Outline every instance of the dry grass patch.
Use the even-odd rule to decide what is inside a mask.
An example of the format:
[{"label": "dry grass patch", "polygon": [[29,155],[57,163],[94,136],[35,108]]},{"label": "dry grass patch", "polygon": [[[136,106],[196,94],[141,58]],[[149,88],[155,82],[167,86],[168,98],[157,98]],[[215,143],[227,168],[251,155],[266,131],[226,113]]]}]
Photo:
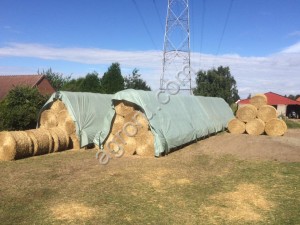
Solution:
[{"label": "dry grass patch", "polygon": [[219,193],[212,196],[209,198],[215,203],[214,205],[204,206],[201,210],[206,215],[212,219],[222,218],[231,222],[244,220],[243,221],[247,222],[259,222],[265,220],[264,213],[274,208],[274,203],[270,201],[265,197],[268,193],[268,192],[259,186],[254,184],[248,184],[244,183],[239,185],[238,185],[235,191],[224,193]]}]

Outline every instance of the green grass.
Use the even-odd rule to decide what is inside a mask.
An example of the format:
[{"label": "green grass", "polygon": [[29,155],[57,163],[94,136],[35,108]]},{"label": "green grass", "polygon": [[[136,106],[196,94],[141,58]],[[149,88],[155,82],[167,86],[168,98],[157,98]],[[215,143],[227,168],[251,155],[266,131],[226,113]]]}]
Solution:
[{"label": "green grass", "polygon": [[[238,160],[232,156],[215,157],[203,155],[184,156],[177,152],[161,158],[130,158],[126,157],[111,160],[107,166],[101,166],[95,159],[95,150],[89,151],[72,151],[37,157],[11,162],[0,162],[0,218],[1,224],[300,224],[299,208],[300,204],[300,163],[290,163],[268,162]],[[233,201],[236,205],[237,214],[243,212],[239,210],[241,202],[252,210],[253,215],[260,215],[258,220],[245,219],[242,214],[240,218],[233,219],[227,215],[235,206],[226,200],[228,196],[234,197]],[[266,208],[261,208],[254,202],[259,198],[268,203]],[[256,188],[253,193],[250,187],[249,193],[238,191],[242,185]]]},{"label": "green grass", "polygon": [[288,127],[288,128],[295,129],[300,129],[300,121],[297,122],[289,119],[286,119],[285,121]]}]

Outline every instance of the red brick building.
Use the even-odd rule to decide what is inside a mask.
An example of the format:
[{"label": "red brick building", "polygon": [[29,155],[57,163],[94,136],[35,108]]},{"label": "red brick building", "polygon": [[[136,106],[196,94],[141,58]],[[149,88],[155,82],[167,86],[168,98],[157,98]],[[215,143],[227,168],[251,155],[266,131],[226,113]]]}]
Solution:
[{"label": "red brick building", "polygon": [[51,85],[50,83],[44,75],[0,75],[0,100],[1,100],[7,95],[10,90],[17,86],[26,86],[33,87],[31,88],[37,87],[40,93],[44,95],[49,94],[49,95],[55,92],[55,90]]}]

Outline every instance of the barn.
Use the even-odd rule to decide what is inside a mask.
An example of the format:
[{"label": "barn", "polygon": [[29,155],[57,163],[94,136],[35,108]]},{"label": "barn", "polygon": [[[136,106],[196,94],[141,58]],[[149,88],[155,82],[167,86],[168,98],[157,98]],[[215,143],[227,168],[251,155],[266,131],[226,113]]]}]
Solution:
[{"label": "barn", "polygon": [[[268,100],[268,104],[273,106],[275,107],[277,111],[277,116],[282,115],[290,117],[292,117],[293,113],[295,113],[297,118],[299,118],[300,116],[300,103],[299,98],[295,101],[281,95],[271,92],[270,92],[265,93],[265,94]],[[241,107],[246,104],[249,104],[249,99],[243,99],[238,102],[239,107]]]},{"label": "barn", "polygon": [[41,94],[45,95],[49,95],[55,92],[54,88],[52,87],[50,83],[44,75],[0,75],[0,100],[1,100],[8,94],[10,90],[17,86],[22,86],[37,87],[37,88]]}]

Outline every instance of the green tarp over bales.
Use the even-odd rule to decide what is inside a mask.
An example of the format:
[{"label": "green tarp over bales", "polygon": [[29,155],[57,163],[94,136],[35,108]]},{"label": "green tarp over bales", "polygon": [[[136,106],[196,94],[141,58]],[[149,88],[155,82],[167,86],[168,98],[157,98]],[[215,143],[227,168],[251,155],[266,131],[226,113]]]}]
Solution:
[{"label": "green tarp over bales", "polygon": [[[167,102],[168,97],[164,94],[158,95],[157,92],[141,91],[128,89],[117,93],[113,96],[113,100],[125,100],[134,103],[142,108],[148,118],[152,132],[155,138],[155,156],[160,156],[163,152],[167,153],[170,149],[187,143],[199,138],[221,131],[227,127],[227,123],[234,117],[231,109],[227,103],[221,98],[211,97],[176,95],[171,95],[169,101]],[[101,127],[94,140],[95,144],[100,145],[105,139],[108,136],[111,122],[115,113],[114,109],[112,107],[108,113],[104,122],[104,126]]]},{"label": "green tarp over bales", "polygon": [[[57,92],[52,95],[43,107],[40,112],[48,108],[54,99],[60,99],[64,103],[67,108],[70,115],[75,123],[76,127],[76,133],[80,139],[80,143],[81,147],[85,146],[93,142],[96,133],[104,127],[104,121],[109,110],[113,110],[112,107],[112,99],[113,95],[99,94],[94,93],[76,92],[70,92],[60,91],[62,92]],[[106,129],[110,129],[107,126]]]}]

